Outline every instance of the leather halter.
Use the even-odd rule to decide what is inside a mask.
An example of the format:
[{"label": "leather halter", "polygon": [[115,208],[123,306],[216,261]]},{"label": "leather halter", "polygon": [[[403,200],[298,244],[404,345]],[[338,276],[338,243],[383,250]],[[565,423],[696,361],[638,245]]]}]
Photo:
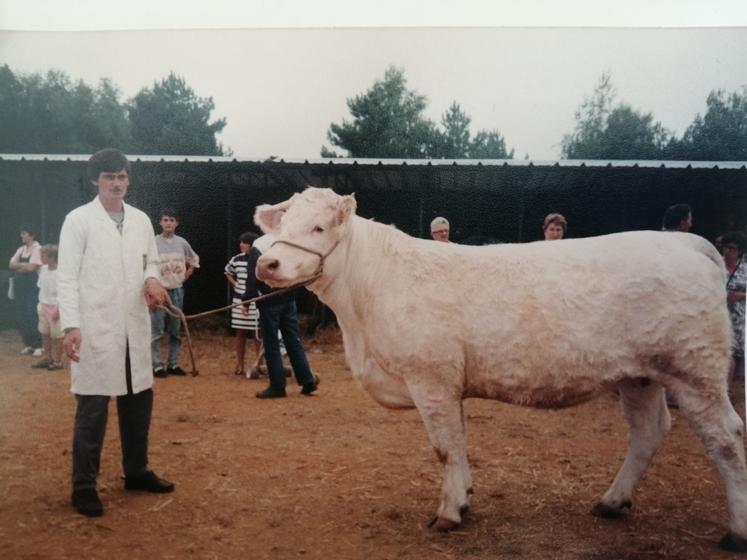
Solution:
[{"label": "leather halter", "polygon": [[326,254],[324,254],[299,244],[284,240],[279,239],[272,243],[271,247],[273,247],[277,244],[281,243],[300,250],[313,254],[319,258],[319,263],[317,268],[313,275],[310,278],[299,285],[306,285],[317,279],[323,272],[324,261],[337,247],[340,241],[338,239]]}]

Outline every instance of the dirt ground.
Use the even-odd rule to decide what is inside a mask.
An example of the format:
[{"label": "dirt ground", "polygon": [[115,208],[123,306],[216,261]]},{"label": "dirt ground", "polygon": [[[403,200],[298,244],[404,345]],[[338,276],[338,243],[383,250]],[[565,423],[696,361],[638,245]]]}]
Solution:
[{"label": "dirt ground", "polygon": [[731,558],[715,546],[727,527],[725,496],[714,467],[679,413],[673,410],[673,429],[639,489],[631,513],[619,521],[600,520],[588,512],[610,483],[623,459],[627,432],[616,398],[610,394],[584,406],[558,411],[533,410],[490,401],[466,401],[469,450],[475,491],[471,511],[458,531],[436,534],[425,526],[437,507],[441,484],[440,469],[416,411],[389,411],[374,403],[353,380],[345,364],[338,333],[333,328],[306,342],[312,366],[323,379],[318,394],[303,398],[294,384],[287,399],[262,401],[253,397],[267,382],[232,376],[232,340],[221,329],[194,332],[200,375],[196,377],[156,379],[150,457],[153,470],[176,483],[176,492],[162,496],[123,491],[115,405],[111,406],[99,484],[106,515],[93,520],[77,515],[69,505],[71,431],[74,409],[67,373],[30,370],[34,358],[17,355],[21,345],[14,332],[0,331],[0,556],[11,559],[71,558],[256,559],[479,559],[638,560],[660,558],[691,560]]}]

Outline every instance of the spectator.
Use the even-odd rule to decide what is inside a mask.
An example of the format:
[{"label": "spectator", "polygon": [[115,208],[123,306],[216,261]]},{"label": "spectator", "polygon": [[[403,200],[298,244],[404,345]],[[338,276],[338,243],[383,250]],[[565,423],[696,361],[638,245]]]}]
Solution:
[{"label": "spectator", "polygon": [[[252,302],[248,307],[244,306],[233,307],[231,311],[231,327],[235,330],[236,348],[236,366],[233,374],[240,375],[246,375],[244,368],[245,358],[245,344],[247,331],[253,333],[255,353],[259,357],[260,345],[258,336],[259,318],[256,305]],[[247,278],[250,273],[253,277],[254,271],[248,271],[248,254],[258,236],[251,232],[245,232],[239,238],[239,245],[240,253],[232,257],[224,269],[224,273],[232,289],[232,301],[235,305],[241,302],[246,290]]]},{"label": "spectator", "polygon": [[[286,382],[279,342],[276,333],[280,330],[297,383],[302,387],[301,394],[310,395],[318,389],[319,378],[312,373],[299,334],[295,297],[292,291],[258,302],[259,319],[270,383],[269,388],[257,393],[256,397],[262,399],[286,397]],[[267,294],[273,291],[269,286],[257,280],[254,273],[258,258],[274,243],[274,236],[267,234],[256,240],[248,255],[248,269],[247,286],[243,299],[247,300],[255,297],[259,294]]]},{"label": "spectator", "polygon": [[38,271],[42,265],[40,249],[40,245],[35,239],[35,229],[30,225],[24,224],[19,227],[20,236],[22,243],[10,260],[9,267],[13,272],[13,289],[14,295],[13,302],[17,325],[24,346],[20,353],[38,357],[42,356],[41,341],[37,326],[38,322],[37,310],[38,300]]},{"label": "spectator", "polygon": [[567,222],[564,216],[558,213],[550,213],[544,219],[543,225],[544,239],[547,240],[560,240],[565,236],[567,228]]},{"label": "spectator", "polygon": [[39,290],[38,315],[38,329],[42,339],[43,349],[43,358],[31,367],[39,369],[58,370],[63,369],[62,358],[62,331],[60,326],[56,279],[58,262],[58,246],[50,244],[41,247],[41,258],[43,264],[39,272],[38,286]]},{"label": "spectator", "polygon": [[430,225],[431,233],[433,240],[445,242],[449,243],[450,226],[449,221],[445,218],[440,216],[433,219]]},{"label": "spectator", "polygon": [[689,232],[692,227],[692,209],[688,204],[680,203],[669,207],[666,210],[663,218],[662,229],[665,231],[672,231]]},{"label": "spectator", "polygon": [[728,274],[727,287],[727,305],[732,323],[734,335],[733,346],[733,355],[732,378],[744,378],[745,370],[744,352],[745,348],[745,294],[747,290],[747,263],[744,257],[745,248],[747,244],[744,234],[740,232],[733,232],[722,235],[724,261]]},{"label": "spectator", "polygon": [[[159,281],[167,291],[172,305],[181,310],[184,302],[184,282],[190,278],[195,268],[199,268],[199,257],[185,239],[175,234],[179,223],[175,210],[165,209],[161,211],[159,224],[162,232],[156,236],[156,244],[159,255]],[[168,375],[186,376],[179,364],[181,349],[180,329],[181,325],[180,318],[168,314],[164,309],[156,308],[151,311],[151,337],[152,341],[151,356],[154,376],[162,378]],[[161,344],[165,326],[168,333],[168,345],[167,366],[164,370],[161,352]]]},{"label": "spectator", "polygon": [[[689,232],[692,226],[692,209],[688,204],[680,203],[671,206],[666,209],[662,222],[662,231],[668,231]],[[669,407],[678,408],[678,405],[669,390],[666,390],[666,401]]]},{"label": "spectator", "polygon": [[58,295],[61,323],[64,333],[63,350],[71,360],[71,389],[77,400],[73,437],[72,504],[78,513],[87,516],[101,516],[104,510],[96,489],[96,483],[106,428],[110,396],[116,396],[126,489],[161,493],[174,491],[174,484],[156,476],[148,467],[148,438],[153,406],[150,325],[148,309],[168,302],[168,294],[158,280],[158,255],[153,228],[147,214],[123,202],[129,187],[130,163],[121,151],[105,148],[91,156],[87,165],[88,178],[97,189],[98,195],[94,200],[71,211],[62,225],[59,248]]},{"label": "spectator", "polygon": [[718,234],[714,239],[713,243],[716,248],[720,254],[722,254],[723,257],[723,234]]}]

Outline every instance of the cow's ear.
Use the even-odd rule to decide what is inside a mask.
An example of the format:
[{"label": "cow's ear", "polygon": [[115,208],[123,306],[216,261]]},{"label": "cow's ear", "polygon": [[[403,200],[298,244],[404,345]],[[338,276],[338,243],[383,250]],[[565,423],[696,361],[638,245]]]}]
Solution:
[{"label": "cow's ear", "polygon": [[254,223],[265,233],[278,233],[282,217],[290,204],[290,200],[274,205],[265,204],[257,206],[254,215]]},{"label": "cow's ear", "polygon": [[355,213],[357,205],[354,194],[342,196],[337,204],[337,224],[340,225],[350,218]]}]

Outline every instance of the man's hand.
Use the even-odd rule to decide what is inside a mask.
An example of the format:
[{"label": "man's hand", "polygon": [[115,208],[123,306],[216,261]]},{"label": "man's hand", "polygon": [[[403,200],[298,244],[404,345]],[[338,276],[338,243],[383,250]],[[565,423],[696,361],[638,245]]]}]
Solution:
[{"label": "man's hand", "polygon": [[147,304],[150,310],[154,309],[160,305],[172,304],[170,298],[167,292],[157,279],[150,277],[145,280],[144,289],[144,293]]},{"label": "man's hand", "polygon": [[79,328],[74,328],[67,330],[62,343],[63,350],[70,359],[75,362],[79,362],[80,358],[81,334]]}]

